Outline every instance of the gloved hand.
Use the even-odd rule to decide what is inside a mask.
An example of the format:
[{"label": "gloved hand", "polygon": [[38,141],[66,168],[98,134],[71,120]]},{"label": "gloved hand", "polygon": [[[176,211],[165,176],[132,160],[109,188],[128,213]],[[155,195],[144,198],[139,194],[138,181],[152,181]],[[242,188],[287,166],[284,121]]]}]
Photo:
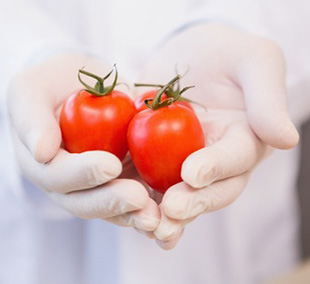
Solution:
[{"label": "gloved hand", "polygon": [[17,157],[23,175],[46,192],[46,194],[67,211],[76,216],[87,219],[103,219],[121,226],[131,226],[144,231],[152,231],[158,226],[160,213],[157,205],[149,196],[144,186],[135,180],[125,179],[115,179],[122,173],[122,162],[115,156],[105,151],[91,151],[78,154],[70,154],[61,147],[61,134],[57,119],[62,102],[74,91],[82,87],[77,80],[77,70],[83,66],[87,66],[88,70],[99,73],[106,72],[111,68],[106,66],[99,59],[75,53],[70,54],[60,54],[34,66],[28,68],[22,72],[12,81],[8,96],[8,105],[10,114],[13,137]]},{"label": "gloved hand", "polygon": [[258,163],[270,152],[272,148],[287,149],[294,147],[298,142],[299,136],[289,117],[286,104],[285,65],[281,49],[272,41],[224,26],[216,24],[202,24],[189,28],[178,34],[164,45],[153,57],[142,72],[141,82],[166,82],[174,73],[175,65],[189,67],[189,72],[182,80],[182,86],[197,85],[194,89],[188,92],[189,98],[204,104],[208,109],[207,113],[199,112],[199,117],[205,131],[207,147],[192,154],[183,163],[181,175],[184,181],[171,187],[165,194],[160,205],[162,215],[160,225],[154,233],[158,244],[165,249],[170,249],[174,247],[180,238],[185,226],[201,214],[221,209],[234,201],[242,192],[245,187],[250,174]]}]

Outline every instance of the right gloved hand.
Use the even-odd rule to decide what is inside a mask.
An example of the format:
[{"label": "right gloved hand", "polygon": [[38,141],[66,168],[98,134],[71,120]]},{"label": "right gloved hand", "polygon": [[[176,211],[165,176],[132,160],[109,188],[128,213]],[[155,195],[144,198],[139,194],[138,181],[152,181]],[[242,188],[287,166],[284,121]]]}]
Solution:
[{"label": "right gloved hand", "polygon": [[142,73],[141,82],[165,82],[173,74],[175,62],[182,66],[190,66],[190,72],[181,80],[184,86],[193,85],[197,86],[190,93],[190,98],[203,104],[208,107],[208,112],[198,114],[206,136],[206,147],[191,154],[183,163],[181,174],[183,181],[170,187],[165,194],[160,205],[161,213],[161,221],[154,234],[157,242],[163,249],[172,249],[179,240],[185,227],[200,215],[220,209],[234,202],[244,190],[249,176],[260,162],[271,152],[272,148],[287,149],[295,147],[298,142],[299,136],[296,129],[290,119],[286,102],[285,61],[280,47],[272,41],[228,26],[216,23],[198,23],[181,31],[165,42],[162,46],[152,57],[146,65]]},{"label": "right gloved hand", "polygon": [[45,191],[53,200],[70,213],[76,216],[87,219],[104,219],[121,226],[130,226],[145,232],[154,231],[159,224],[160,216],[158,206],[150,197],[144,186],[137,181],[130,179],[115,179],[122,173],[122,163],[117,157],[110,153],[103,151],[90,151],[79,154],[71,154],[61,148],[61,133],[57,118],[62,103],[72,92],[81,87],[77,79],[77,70],[85,65],[90,70],[101,73],[109,69],[100,60],[83,55],[71,53],[73,54],[61,54],[34,66],[28,68],[22,72],[12,81],[8,95],[8,106],[16,155],[23,175],[29,180]]}]

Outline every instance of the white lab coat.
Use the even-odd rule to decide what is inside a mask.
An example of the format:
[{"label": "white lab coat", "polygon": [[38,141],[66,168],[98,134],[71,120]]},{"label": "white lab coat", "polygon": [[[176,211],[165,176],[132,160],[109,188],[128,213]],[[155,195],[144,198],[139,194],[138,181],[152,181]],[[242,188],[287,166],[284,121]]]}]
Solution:
[{"label": "white lab coat", "polygon": [[58,50],[81,47],[106,57],[112,63],[117,62],[131,79],[135,80],[136,72],[158,44],[170,33],[189,22],[199,20],[224,22],[233,26],[273,38],[283,47],[288,64],[288,80],[291,112],[296,123],[300,125],[310,112],[310,84],[306,82],[310,72],[309,4],[305,1],[298,3],[294,1],[253,1],[237,0],[181,1],[145,0],[123,1],[119,0],[89,1],[75,0],[59,1],[19,0],[8,1],[0,0],[0,33],[2,40],[0,48],[0,144],[0,284],[56,284],[95,284],[103,283],[120,284],[171,283],[176,284],[201,283],[257,283],[293,267],[299,259],[298,230],[298,211],[295,187],[298,159],[298,149],[287,151],[277,151],[256,169],[243,195],[232,205],[222,210],[202,216],[188,226],[182,239],[173,251],[162,251],[154,243],[129,228],[120,228],[100,220],[82,220],[72,217],[54,204],[40,190],[19,176],[10,139],[4,98],[9,80],[23,66]]}]

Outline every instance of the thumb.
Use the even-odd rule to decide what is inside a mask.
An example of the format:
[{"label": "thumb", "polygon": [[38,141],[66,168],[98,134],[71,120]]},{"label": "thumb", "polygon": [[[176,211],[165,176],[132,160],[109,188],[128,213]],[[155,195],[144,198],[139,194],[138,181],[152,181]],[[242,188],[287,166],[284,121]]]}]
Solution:
[{"label": "thumb", "polygon": [[241,60],[237,67],[237,79],[244,93],[249,123],[256,134],[262,141],[273,147],[281,149],[287,149],[295,147],[298,143],[299,137],[298,133],[289,116],[287,106],[285,75],[285,61],[281,49],[274,43],[270,41],[264,40],[256,45],[250,55],[246,55],[246,60]]},{"label": "thumb", "polygon": [[43,96],[35,95],[37,96],[29,96],[24,94],[24,90],[21,91],[18,84],[10,88],[8,100],[8,106],[12,125],[15,129],[21,141],[26,147],[38,163],[45,163],[51,160],[56,155],[61,143],[61,132],[54,113],[54,108],[50,101]]},{"label": "thumb", "polygon": [[79,85],[76,79],[76,72],[81,66],[86,65],[90,66],[96,70],[101,70],[104,65],[101,60],[80,53],[70,52],[64,52],[47,59],[37,65],[31,66],[18,74],[10,85],[8,97],[8,107],[12,124],[21,141],[37,161],[41,163],[45,163],[51,160],[56,154],[61,143],[61,132],[55,114],[57,108],[60,104],[72,91],[77,89]]}]

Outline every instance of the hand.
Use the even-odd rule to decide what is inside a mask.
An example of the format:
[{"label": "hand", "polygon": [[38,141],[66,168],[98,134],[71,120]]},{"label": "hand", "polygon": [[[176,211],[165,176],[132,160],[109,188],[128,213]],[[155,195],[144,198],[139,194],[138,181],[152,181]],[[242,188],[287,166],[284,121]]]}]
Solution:
[{"label": "hand", "polygon": [[271,148],[288,149],[294,147],[298,142],[298,134],[289,117],[286,104],[285,65],[282,53],[279,47],[271,41],[223,26],[214,24],[202,24],[190,28],[178,34],[164,45],[153,57],[143,71],[141,81],[158,83],[168,81],[173,74],[175,65],[189,67],[189,72],[182,80],[182,85],[197,85],[189,93],[191,99],[204,104],[208,109],[208,113],[200,113],[199,117],[206,134],[207,147],[196,152],[189,156],[183,164],[181,174],[184,181],[171,187],[164,196],[160,205],[162,218],[159,226],[154,233],[158,244],[165,249],[170,249],[174,247],[182,235],[185,225],[201,214],[221,209],[234,201],[242,192],[246,185],[250,173],[261,160],[270,152]]},{"label": "hand", "polygon": [[90,70],[101,73],[109,69],[100,60],[79,54],[61,54],[35,66],[28,68],[22,72],[13,80],[8,96],[8,105],[10,114],[13,137],[17,157],[23,175],[46,192],[46,194],[67,211],[76,216],[87,219],[103,219],[121,226],[131,226],[143,231],[153,231],[159,223],[159,212],[157,204],[150,198],[144,186],[135,180],[125,179],[115,179],[122,173],[122,164],[115,155],[102,151],[90,151],[79,154],[70,154],[61,147],[61,134],[57,119],[62,102],[75,90],[81,88],[77,78],[77,70],[85,65]]}]

